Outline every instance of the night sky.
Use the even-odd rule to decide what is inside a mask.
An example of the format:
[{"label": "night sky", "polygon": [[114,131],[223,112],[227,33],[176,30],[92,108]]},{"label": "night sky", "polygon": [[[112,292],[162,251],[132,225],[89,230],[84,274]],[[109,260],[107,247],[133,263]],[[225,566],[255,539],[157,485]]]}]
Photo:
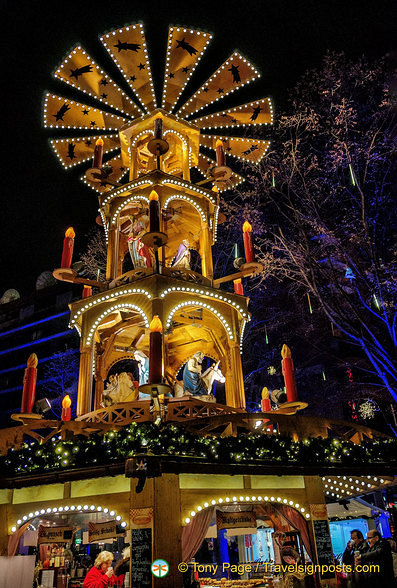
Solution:
[{"label": "night sky", "polygon": [[49,90],[69,98],[87,102],[86,96],[53,79],[52,72],[75,45],[79,42],[103,68],[126,91],[126,85],[98,39],[99,35],[117,27],[140,22],[144,24],[157,94],[160,98],[168,25],[180,25],[213,32],[214,38],[186,89],[186,98],[237,48],[261,70],[262,77],[231,97],[228,107],[270,95],[273,99],[277,111],[285,106],[288,91],[304,71],[319,64],[327,49],[343,50],[353,59],[364,53],[371,58],[392,53],[395,34],[395,1],[361,2],[355,0],[333,1],[315,0],[307,1],[261,0],[186,2],[136,2],[113,0],[106,2],[23,2],[3,0],[2,37],[3,42],[2,99],[3,145],[1,215],[1,272],[0,297],[7,288],[16,288],[22,293],[32,292],[39,273],[59,267],[64,231],[71,224],[77,232],[75,251],[84,250],[87,231],[95,226],[98,204],[96,194],[77,179],[85,169],[84,164],[68,171],[64,170],[53,153],[48,140],[56,135],[42,125],[42,105],[45,92]]}]

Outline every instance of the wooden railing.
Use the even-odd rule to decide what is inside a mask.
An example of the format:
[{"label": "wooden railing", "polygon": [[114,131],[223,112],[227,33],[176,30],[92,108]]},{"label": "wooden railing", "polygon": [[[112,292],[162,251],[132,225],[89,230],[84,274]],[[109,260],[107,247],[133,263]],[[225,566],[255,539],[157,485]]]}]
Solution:
[{"label": "wooden railing", "polygon": [[44,443],[54,436],[59,435],[65,440],[77,435],[89,436],[94,433],[102,434],[110,430],[118,430],[134,422],[149,422],[160,421],[184,425],[186,429],[199,435],[214,434],[219,436],[234,435],[244,432],[268,433],[267,429],[272,426],[274,433],[297,441],[315,437],[326,438],[330,436],[359,444],[364,438],[388,437],[363,425],[358,425],[350,422],[319,417],[305,416],[301,414],[281,414],[276,411],[263,413],[253,413],[213,402],[205,402],[197,398],[171,399],[156,407],[151,400],[144,400],[117,404],[82,415],[73,421],[65,422],[57,420],[49,420],[34,416],[14,415],[20,425],[16,427],[0,430],[0,452],[5,453],[11,448],[18,449],[27,436]]}]

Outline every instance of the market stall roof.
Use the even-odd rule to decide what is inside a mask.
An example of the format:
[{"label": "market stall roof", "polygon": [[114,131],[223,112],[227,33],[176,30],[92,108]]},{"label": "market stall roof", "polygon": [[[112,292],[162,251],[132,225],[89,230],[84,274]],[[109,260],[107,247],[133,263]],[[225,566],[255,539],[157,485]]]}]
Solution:
[{"label": "market stall roof", "polygon": [[331,503],[327,504],[327,509],[329,520],[336,519],[359,518],[373,516],[374,512],[380,513],[384,512],[383,510],[366,502],[359,498],[357,499],[353,499],[346,502],[344,501],[340,503]]},{"label": "market stall roof", "polygon": [[327,500],[344,499],[349,499],[355,496],[359,496],[373,492],[388,487],[397,483],[397,476],[387,476],[379,477],[370,475],[357,477],[358,476],[338,476],[330,475],[328,476],[323,476],[322,480],[324,483],[325,492]]}]

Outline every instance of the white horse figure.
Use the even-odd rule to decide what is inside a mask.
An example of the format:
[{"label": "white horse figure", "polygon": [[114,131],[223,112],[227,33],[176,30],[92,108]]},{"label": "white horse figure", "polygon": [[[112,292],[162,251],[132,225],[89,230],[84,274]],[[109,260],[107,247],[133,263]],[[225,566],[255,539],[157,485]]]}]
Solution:
[{"label": "white horse figure", "polygon": [[[213,364],[201,375],[201,379],[204,385],[207,390],[207,395],[198,395],[197,398],[208,401],[213,401],[215,400],[212,394],[212,387],[214,382],[218,380],[221,384],[225,382],[225,377],[219,368],[219,361]],[[179,381],[176,381],[174,385],[174,397],[179,398],[185,395],[190,395],[190,393],[184,391],[183,386]]]}]

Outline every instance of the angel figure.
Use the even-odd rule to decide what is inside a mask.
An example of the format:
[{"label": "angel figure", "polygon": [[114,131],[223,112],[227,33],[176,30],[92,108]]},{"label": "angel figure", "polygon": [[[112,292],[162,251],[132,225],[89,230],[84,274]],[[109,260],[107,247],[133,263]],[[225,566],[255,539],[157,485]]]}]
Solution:
[{"label": "angel figure", "polygon": [[141,238],[146,231],[146,222],[147,216],[142,216],[142,217],[135,219],[131,216],[131,228],[130,233],[127,239],[130,256],[135,269],[145,267],[152,267],[152,261],[149,248],[143,243]]},{"label": "angel figure", "polygon": [[189,241],[185,238],[179,246],[177,253],[171,267],[177,269],[186,269],[190,270],[191,269],[190,265],[190,261],[191,257],[189,246]]}]

